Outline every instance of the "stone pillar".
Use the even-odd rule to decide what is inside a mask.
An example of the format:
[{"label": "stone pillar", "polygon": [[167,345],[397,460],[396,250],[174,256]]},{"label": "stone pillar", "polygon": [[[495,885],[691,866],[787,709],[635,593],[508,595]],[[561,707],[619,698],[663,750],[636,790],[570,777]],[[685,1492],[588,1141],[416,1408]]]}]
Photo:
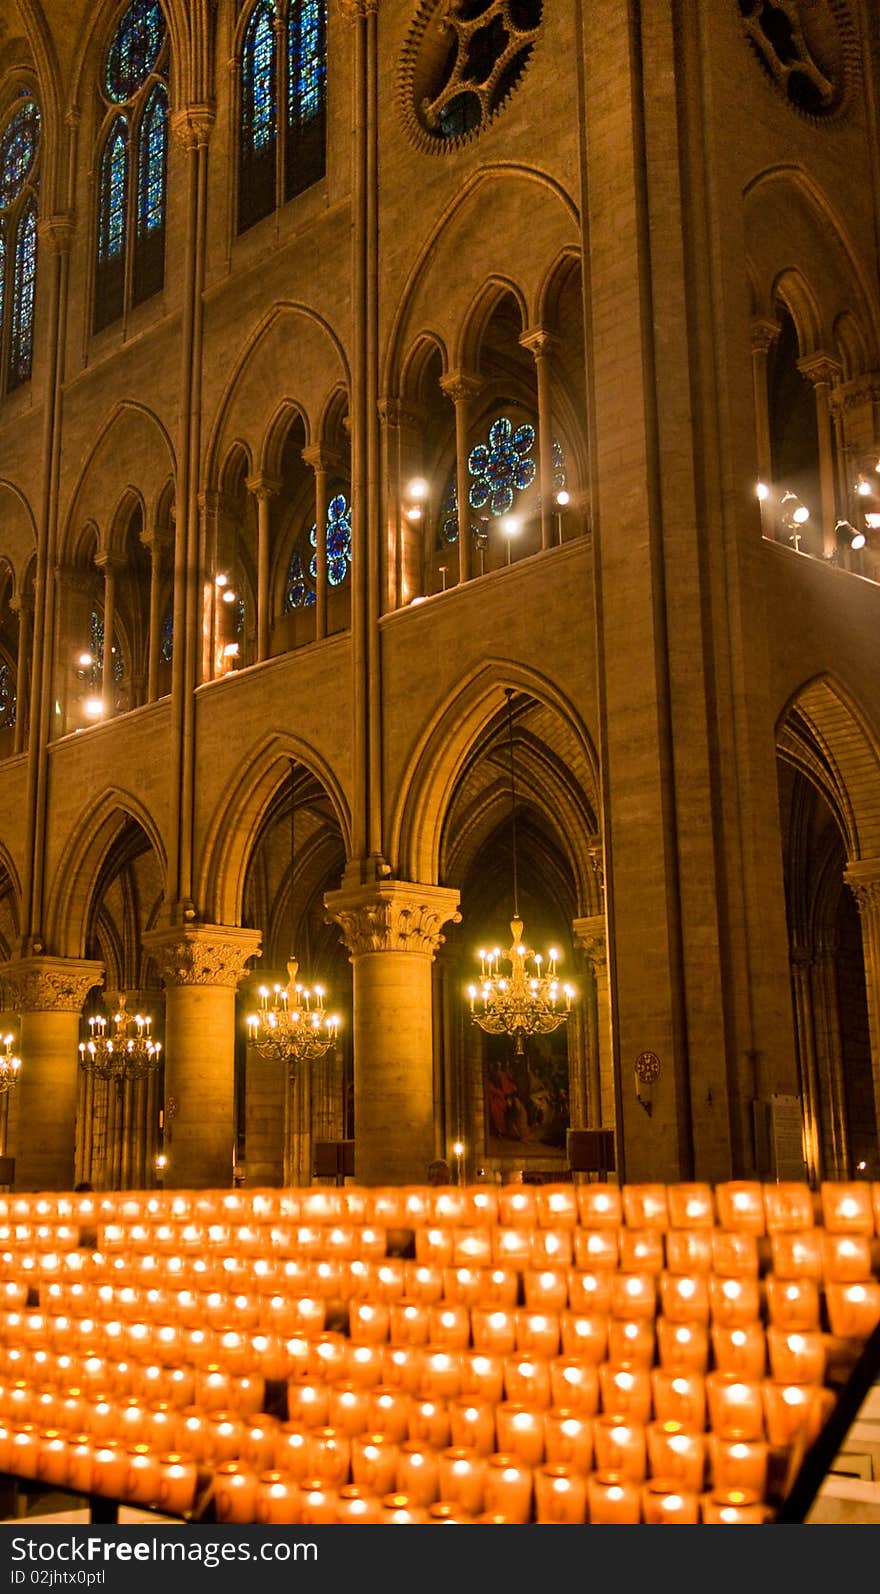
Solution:
[{"label": "stone pillar", "polygon": [[[776,321],[760,319],[752,322],[751,331],[752,366],[755,414],[757,479],[769,487],[772,482],[773,471],[769,408],[768,357],[779,336],[780,328]],[[772,538],[775,533],[775,512],[770,499],[759,502],[762,534]]]},{"label": "stone pillar", "polygon": [[552,401],[552,385],[551,352],[558,339],[553,334],[542,327],[521,334],[519,344],[531,352],[535,361],[538,411],[539,469],[541,515],[541,549],[550,548],[552,541],[553,514]]},{"label": "stone pillar", "polygon": [[817,1187],[822,1175],[820,1144],[821,1103],[819,1090],[811,977],[812,953],[808,947],[796,946],[791,949],[791,972],[796,1040],[799,1061],[802,1100],[804,1152],[808,1178],[813,1188]]},{"label": "stone pillar", "polygon": [[825,936],[816,948],[811,971],[813,998],[814,1025],[821,1095],[827,1105],[821,1128],[823,1148],[827,1155],[825,1167],[826,1178],[847,1180],[850,1176],[849,1147],[839,1009],[836,976],[836,944],[832,936]]},{"label": "stone pillar", "polygon": [[271,607],[270,578],[271,554],[271,502],[280,490],[280,482],[261,476],[249,477],[245,485],[256,501],[257,509],[257,646],[256,653],[257,663],[269,658]]},{"label": "stone pillar", "polygon": [[19,630],[16,676],[16,713],[13,752],[18,754],[25,750],[29,701],[30,654],[32,642],[33,601],[17,594],[11,599],[10,608],[17,614]]},{"label": "stone pillar", "polygon": [[226,1187],[232,1183],[235,1119],[234,1074],[235,1028],[235,990],[247,970],[248,961],[260,953],[260,931],[221,925],[200,925],[148,932],[141,938],[144,949],[157,959],[166,988],[165,1095],[165,1144],[169,1159],[168,1183],[180,1188]]},{"label": "stone pillar", "polygon": [[140,540],[149,551],[150,561],[149,622],[146,702],[156,701],[159,695],[158,686],[162,639],[161,586],[163,556],[168,541],[157,529],[150,533],[142,533]]},{"label": "stone pillar", "polygon": [[479,376],[462,371],[455,371],[442,378],[440,384],[443,391],[453,402],[455,412],[457,479],[459,579],[463,583],[470,578],[470,531],[469,472],[468,467],[470,414],[472,402],[482,389],[483,383]]},{"label": "stone pillar", "polygon": [[313,470],[315,487],[316,567],[316,586],[315,631],[316,641],[327,636],[327,619],[328,580],[326,550],[326,536],[329,498],[328,477],[330,469],[339,465],[335,454],[319,445],[305,447],[301,452],[303,460]]},{"label": "stone pillar", "polygon": [[434,1108],[432,993],[432,960],[442,940],[441,927],[448,921],[458,922],[459,892],[445,888],[392,880],[347,888],[324,895],[329,917],[340,925],[354,970],[353,997],[356,1178],[362,1184],[422,1182],[434,1151]]},{"label": "stone pillar", "polygon": [[6,1006],[21,1013],[19,1104],[15,1181],[17,1190],[63,1190],[73,1188],[81,1010],[89,990],[103,979],[104,969],[100,962],[33,956],[4,964],[2,972]]},{"label": "stone pillar", "polygon": [[838,363],[822,352],[797,361],[799,371],[812,383],[815,397],[818,439],[823,552],[827,558],[836,551],[836,536],[835,527],[837,518],[835,474],[830,401],[831,388],[840,380],[841,371]]},{"label": "stone pillar", "polygon": [[596,1050],[590,1058],[588,1068],[588,1106],[590,1127],[614,1127],[616,1118],[612,1047],[611,1012],[607,949],[607,932],[605,915],[601,913],[573,920],[572,925],[575,940],[583,951],[595,984],[596,1004]]},{"label": "stone pillar", "polygon": [[115,628],[116,586],[116,574],[122,567],[122,563],[117,557],[105,552],[97,555],[95,561],[98,568],[104,571],[104,637],[103,648],[102,693],[105,716],[112,715],[115,710],[115,689],[113,649],[113,639]]},{"label": "stone pillar", "polygon": [[415,520],[405,509],[407,485],[411,479],[422,476],[424,468],[422,442],[427,422],[427,412],[415,403],[387,397],[379,401],[379,414],[382,430],[382,454],[386,499],[384,523],[386,548],[383,587],[384,611],[409,604],[414,596],[428,594],[430,575],[426,567],[426,558],[430,558],[431,539],[425,516],[435,510],[438,504],[430,497]]},{"label": "stone pillar", "polygon": [[850,863],[843,876],[853,893],[860,916],[862,936],[871,1051],[876,1125],[880,1134],[880,857]]}]

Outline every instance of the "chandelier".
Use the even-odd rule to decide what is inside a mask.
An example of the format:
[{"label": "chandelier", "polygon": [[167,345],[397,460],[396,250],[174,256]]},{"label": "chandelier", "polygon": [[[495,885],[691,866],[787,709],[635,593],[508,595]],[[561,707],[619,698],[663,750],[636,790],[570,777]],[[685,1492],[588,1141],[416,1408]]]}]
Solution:
[{"label": "chandelier", "polygon": [[[510,764],[513,873],[513,916],[510,922],[512,941],[505,958],[499,948],[478,953],[481,964],[480,983],[468,986],[471,1020],[488,1034],[514,1036],[517,1055],[523,1055],[525,1036],[551,1033],[566,1023],[576,991],[569,984],[560,982],[557,971],[558,952],[551,948],[546,960],[528,946],[524,939],[524,925],[519,913],[517,860],[516,797],[513,743],[512,690],[507,688],[509,760]],[[502,972],[502,961],[510,964],[509,972]]]},{"label": "chandelier", "polygon": [[108,1019],[103,1015],[94,1015],[89,1018],[90,1039],[79,1045],[80,1063],[84,1069],[98,1079],[116,1081],[120,1086],[126,1082],[140,1080],[158,1068],[162,1047],[151,1036],[152,1017],[139,1014],[133,1016],[127,1013],[125,995],[121,993],[117,1010],[112,1019],[113,1030],[108,1034]]},{"label": "chandelier", "polygon": [[[272,1063],[287,1064],[291,1072],[300,1064],[311,1064],[325,1055],[337,1039],[340,1023],[339,1017],[325,1010],[325,990],[319,985],[308,987],[297,982],[299,963],[292,955],[287,963],[288,985],[275,984],[272,993],[264,986],[259,988],[260,1009],[246,1017],[248,1043],[261,1058]],[[295,800],[295,762],[291,760],[291,800],[289,897],[291,922],[293,918],[295,849],[294,834]]]},{"label": "chandelier", "polygon": [[13,1052],[14,1038],[12,1034],[6,1034],[0,1044],[0,1095],[7,1093],[15,1088],[21,1067],[21,1059]]}]

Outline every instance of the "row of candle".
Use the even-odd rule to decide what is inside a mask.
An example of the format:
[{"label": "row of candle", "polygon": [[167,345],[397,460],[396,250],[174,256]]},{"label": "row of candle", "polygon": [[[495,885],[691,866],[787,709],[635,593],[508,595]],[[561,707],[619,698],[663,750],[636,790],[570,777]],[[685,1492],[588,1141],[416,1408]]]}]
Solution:
[{"label": "row of candle", "polygon": [[373,1222],[395,1227],[417,1227],[427,1222],[528,1222],[545,1226],[601,1226],[620,1224],[658,1229],[714,1226],[757,1234],[812,1227],[818,1218],[829,1231],[880,1234],[880,1184],[863,1181],[826,1181],[815,1195],[804,1182],[731,1181],[714,1186],[699,1183],[623,1185],[583,1184],[374,1188],[318,1186],[300,1190],[116,1192],[0,1196],[0,1224],[114,1223],[133,1224],[162,1220],[262,1224],[285,1218],[320,1223]]}]

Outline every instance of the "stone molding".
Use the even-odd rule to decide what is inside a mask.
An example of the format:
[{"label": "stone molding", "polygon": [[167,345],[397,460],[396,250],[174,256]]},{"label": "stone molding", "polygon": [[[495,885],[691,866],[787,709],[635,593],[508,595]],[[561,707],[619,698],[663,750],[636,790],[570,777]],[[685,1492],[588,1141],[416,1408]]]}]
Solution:
[{"label": "stone molding", "polygon": [[553,350],[559,346],[560,340],[555,333],[544,327],[538,327],[524,331],[519,337],[518,341],[521,347],[532,353],[535,359],[551,354]]},{"label": "stone molding", "polygon": [[604,914],[596,914],[572,920],[572,928],[576,943],[583,950],[596,978],[607,976],[607,928]]},{"label": "stone molding", "polygon": [[371,952],[404,952],[421,954],[432,958],[445,939],[441,932],[444,924],[460,922],[459,893],[451,889],[400,881],[390,881],[348,888],[325,894],[324,900],[329,922],[336,922],[342,930],[342,942],[348,949],[352,958]]},{"label": "stone molding", "polygon": [[460,370],[455,370],[440,378],[439,385],[441,389],[451,400],[455,404],[474,398],[481,393],[485,384],[483,380],[479,375]]},{"label": "stone molding", "polygon": [[102,962],[57,957],[31,956],[0,965],[0,983],[3,989],[6,1008],[22,1012],[58,1011],[80,1012],[88,992],[104,980],[105,968]]},{"label": "stone molding", "polygon": [[774,320],[760,318],[752,321],[750,328],[751,348],[753,353],[768,353],[775,345],[778,340],[781,330],[780,324]]},{"label": "stone molding", "polygon": [[205,925],[189,928],[162,929],[148,932],[142,936],[142,946],[157,961],[165,986],[195,985],[235,988],[248,972],[247,963],[261,952],[261,931],[232,926]]},{"label": "stone molding", "polygon": [[841,379],[842,371],[840,364],[826,353],[820,351],[797,360],[796,364],[800,373],[815,386],[824,385],[830,387],[837,385]]},{"label": "stone molding", "polygon": [[880,858],[851,863],[845,871],[844,878],[853,893],[858,911],[862,917],[866,917],[873,912],[880,911]]},{"label": "stone molding", "polygon": [[378,11],[378,0],[338,0],[339,11],[346,20],[353,23],[369,15],[375,15]]}]

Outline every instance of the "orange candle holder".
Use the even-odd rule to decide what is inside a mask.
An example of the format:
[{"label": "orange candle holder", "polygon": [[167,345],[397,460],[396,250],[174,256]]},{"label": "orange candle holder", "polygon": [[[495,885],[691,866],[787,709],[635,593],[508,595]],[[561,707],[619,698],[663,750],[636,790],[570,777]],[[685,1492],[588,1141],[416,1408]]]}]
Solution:
[{"label": "orange candle holder", "polygon": [[369,1397],[366,1388],[351,1382],[345,1382],[333,1385],[329,1388],[328,1417],[328,1424],[349,1436],[366,1431],[369,1425],[370,1412]]},{"label": "orange candle holder", "polygon": [[699,1495],[678,1485],[675,1479],[665,1479],[657,1477],[644,1484],[641,1491],[641,1509],[643,1523],[651,1525],[697,1525],[700,1519]]},{"label": "orange candle holder", "polygon": [[442,1289],[441,1298],[447,1302],[457,1303],[470,1308],[480,1305],[482,1301],[483,1280],[485,1268],[467,1265],[461,1265],[441,1269]]},{"label": "orange candle holder", "polygon": [[596,1311],[566,1311],[560,1314],[560,1330],[562,1353],[567,1356],[579,1358],[597,1365],[607,1359],[610,1319],[606,1314]]},{"label": "orange candle holder", "polygon": [[549,1367],[551,1398],[550,1403],[552,1407],[574,1412],[581,1416],[591,1417],[599,1410],[600,1398],[598,1368],[596,1364],[578,1357],[562,1356],[551,1360]]},{"label": "orange candle holder", "polygon": [[451,1350],[461,1350],[469,1347],[471,1336],[470,1312],[467,1306],[455,1302],[445,1301],[428,1307],[428,1344]]},{"label": "orange candle holder", "polygon": [[613,1316],[629,1319],[641,1317],[653,1320],[655,1315],[657,1291],[656,1284],[656,1277],[653,1273],[641,1272],[639,1273],[614,1273],[612,1283],[611,1312]]},{"label": "orange candle holder", "polygon": [[825,1337],[820,1331],[806,1332],[792,1332],[769,1326],[766,1335],[772,1376],[774,1380],[797,1384],[823,1384],[827,1358]]},{"label": "orange candle holder", "polygon": [[600,1228],[609,1227],[617,1229],[623,1222],[623,1215],[621,1191],[617,1184],[597,1183],[580,1183],[576,1188],[579,1223],[585,1228]]},{"label": "orange candle holder", "polygon": [[535,1521],[540,1524],[564,1525],[583,1524],[587,1519],[587,1481],[584,1474],[562,1463],[549,1463],[536,1469],[534,1477],[534,1509]]},{"label": "orange candle holder", "polygon": [[460,1395],[462,1358],[461,1353],[428,1346],[419,1348],[420,1366],[419,1391],[423,1398],[445,1400]]},{"label": "orange candle holder", "polygon": [[397,1447],[395,1482],[395,1492],[406,1494],[417,1506],[426,1507],[439,1498],[439,1459],[435,1449],[418,1441],[409,1440]]},{"label": "orange candle holder", "polygon": [[470,1516],[478,1515],[483,1510],[486,1467],[486,1457],[467,1447],[452,1446],[443,1450],[438,1459],[438,1485],[440,1500],[459,1508]]},{"label": "orange candle holder", "polygon": [[872,1279],[872,1264],[871,1239],[863,1233],[830,1233],[822,1231],[820,1237],[824,1280],[839,1283],[867,1282]]},{"label": "orange candle holder", "polygon": [[370,1390],[368,1401],[369,1417],[368,1432],[385,1435],[390,1440],[396,1442],[408,1437],[409,1410],[411,1397],[407,1392],[399,1388],[382,1384],[375,1386]]},{"label": "orange candle holder", "polygon": [[770,1378],[762,1384],[767,1439],[772,1446],[784,1447],[792,1444],[803,1435],[811,1443],[821,1424],[822,1407],[820,1398],[821,1392],[814,1384],[796,1384]]},{"label": "orange candle holder", "polygon": [[538,1223],[541,1228],[548,1229],[560,1228],[573,1229],[577,1226],[579,1219],[577,1192],[574,1184],[558,1184],[538,1185],[535,1191]]},{"label": "orange candle holder", "polygon": [[530,1265],[535,1268],[549,1266],[563,1268],[571,1265],[573,1259],[572,1232],[566,1228],[538,1228],[531,1233],[529,1253]]},{"label": "orange candle holder", "polygon": [[574,1231],[573,1236],[574,1261],[578,1269],[589,1272],[600,1271],[607,1273],[616,1269],[619,1264],[620,1251],[619,1228],[579,1228]]},{"label": "orange candle holder", "polygon": [[761,1236],[765,1231],[765,1215],[763,1187],[759,1181],[728,1181],[715,1186],[715,1197],[719,1226],[725,1230]]},{"label": "orange candle holder", "polygon": [[[308,1448],[311,1479],[318,1479],[332,1488],[337,1488],[350,1480],[351,1442],[349,1436],[337,1429],[329,1426],[309,1431]],[[303,1480],[303,1489],[307,1486],[308,1480]]]},{"label": "orange candle holder", "polygon": [[613,1471],[598,1470],[587,1477],[587,1509],[589,1523],[596,1525],[635,1525],[641,1521],[641,1494],[639,1484],[623,1474]]},{"label": "orange candle holder", "polygon": [[353,1437],[351,1447],[351,1476],[354,1484],[376,1496],[380,1496],[394,1491],[399,1445],[384,1433],[365,1433]]},{"label": "orange candle holder", "polygon": [[449,1445],[451,1436],[449,1406],[445,1399],[413,1399],[409,1406],[407,1440],[402,1442],[409,1442],[439,1450]]},{"label": "orange candle holder", "polygon": [[487,1456],[504,1447],[496,1435],[496,1412],[502,1409],[503,1401],[498,1404],[487,1399],[477,1400],[462,1398],[448,1402],[448,1412],[451,1443],[453,1447],[468,1450],[475,1454]]},{"label": "orange candle holder", "polygon": [[715,1203],[711,1186],[707,1183],[693,1182],[678,1182],[669,1184],[666,1191],[670,1227],[674,1229],[696,1229],[711,1230],[715,1222]]},{"label": "orange candle holder", "polygon": [[799,1181],[783,1181],[776,1183],[764,1183],[763,1188],[767,1233],[772,1234],[780,1230],[805,1230],[813,1227],[815,1219],[812,1192],[806,1183]]},{"label": "orange candle holder", "polygon": [[334,1521],[338,1524],[347,1525],[375,1525],[381,1522],[381,1507],[379,1499],[371,1492],[366,1491],[355,1484],[348,1484],[337,1490]]},{"label": "orange candle holder", "polygon": [[765,1331],[761,1322],[753,1322],[741,1327],[729,1328],[715,1325],[710,1332],[716,1369],[721,1372],[737,1374],[748,1379],[761,1379],[766,1371],[766,1346]]},{"label": "orange candle holder", "polygon": [[123,1498],[128,1469],[128,1458],[123,1447],[113,1441],[107,1440],[96,1445],[93,1452],[92,1481],[92,1492],[113,1499]]},{"label": "orange candle holder", "polygon": [[527,1523],[531,1520],[533,1493],[533,1477],[532,1468],[512,1454],[498,1452],[487,1458],[483,1492],[485,1512],[503,1516],[508,1523]]},{"label": "orange candle holder", "polygon": [[658,1275],[665,1266],[665,1232],[653,1229],[640,1229],[622,1228],[619,1235],[619,1267],[623,1273]]},{"label": "orange candle holder", "polygon": [[394,1492],[383,1497],[380,1506],[380,1525],[418,1525],[429,1521],[427,1508],[418,1506],[406,1493]]},{"label": "orange candle holder", "polygon": [[771,1236],[771,1272],[777,1280],[789,1280],[810,1279],[821,1282],[823,1274],[823,1256],[821,1242],[821,1230],[812,1229],[805,1231],[778,1231]]},{"label": "orange candle holder", "polygon": [[69,1467],[69,1445],[67,1437],[55,1429],[47,1429],[39,1433],[36,1463],[36,1475],[39,1480],[48,1484],[63,1487],[67,1482]]},{"label": "orange candle holder", "polygon": [[346,1381],[363,1389],[369,1389],[381,1383],[383,1375],[383,1346],[378,1344],[355,1344],[348,1347],[345,1369]]},{"label": "orange candle holder", "polygon": [[810,1331],[820,1328],[820,1305],[818,1284],[812,1279],[780,1279],[768,1274],[765,1284],[769,1321],[772,1326],[792,1331]]},{"label": "orange candle holder", "polygon": [[389,1332],[390,1342],[395,1345],[422,1346],[428,1344],[429,1330],[429,1307],[422,1302],[405,1298],[389,1303]]},{"label": "orange candle holder", "polygon": [[385,1258],[380,1262],[367,1263],[368,1297],[373,1303],[397,1300],[404,1296],[414,1299],[425,1298],[419,1294],[422,1275],[436,1279],[436,1271],[428,1264],[421,1264],[399,1258]]},{"label": "orange candle holder", "polygon": [[763,1525],[767,1520],[767,1507],[753,1492],[746,1489],[733,1488],[713,1491],[700,1497],[700,1510],[702,1522],[708,1525]]},{"label": "orange candle holder", "polygon": [[311,1454],[310,1441],[313,1430],[294,1421],[281,1423],[276,1434],[273,1461],[273,1465],[266,1471],[282,1473],[299,1483],[311,1474]]},{"label": "orange candle holder", "polygon": [[627,1320],[612,1318],[608,1324],[608,1361],[620,1364],[625,1363],[644,1368],[651,1368],[655,1359],[655,1326],[653,1320],[638,1318]]},{"label": "orange candle holder", "polygon": [[746,1326],[759,1320],[761,1303],[758,1281],[756,1277],[721,1277],[711,1274],[708,1281],[710,1310],[712,1322],[724,1327]]},{"label": "orange candle holder", "polygon": [[745,1380],[739,1374],[716,1371],[706,1374],[706,1389],[711,1430],[719,1435],[734,1435],[749,1439],[761,1439],[764,1435],[764,1413],[761,1385],[758,1380]]},{"label": "orange candle holder", "polygon": [[217,1520],[222,1523],[251,1524],[256,1521],[256,1507],[258,1488],[258,1474],[249,1467],[234,1461],[225,1461],[214,1469],[214,1497]]},{"label": "orange candle holder", "polygon": [[256,1471],[258,1475],[273,1468],[281,1425],[278,1419],[268,1415],[263,1415],[246,1425],[242,1442],[241,1459]]},{"label": "orange candle holder", "polygon": [[722,1231],[709,1231],[700,1228],[670,1229],[665,1236],[666,1269],[671,1273],[683,1275],[708,1273],[713,1268],[713,1235]]},{"label": "orange candle holder", "polygon": [[382,1383],[388,1387],[396,1387],[411,1393],[417,1393],[420,1387],[421,1375],[421,1346],[382,1346]]},{"label": "orange candle holder", "polygon": [[560,1348],[560,1323],[558,1314],[551,1311],[536,1311],[526,1308],[515,1310],[515,1350],[526,1355],[549,1358],[556,1355]]},{"label": "orange candle holder", "polygon": [[655,1420],[647,1425],[646,1434],[649,1471],[654,1478],[663,1479],[688,1492],[697,1494],[704,1488],[706,1463],[706,1448],[703,1434],[674,1421]]},{"label": "orange candle holder", "polygon": [[464,1229],[455,1228],[453,1242],[453,1263],[457,1266],[468,1266],[478,1268],[486,1268],[491,1266],[493,1260],[492,1231],[486,1227]]},{"label": "orange candle holder", "polygon": [[868,1339],[880,1320],[880,1283],[872,1282],[846,1284],[829,1282],[824,1289],[831,1333],[838,1337]]},{"label": "orange candle holder", "polygon": [[517,1313],[515,1309],[494,1305],[472,1307],[470,1314],[473,1349],[502,1356],[513,1353],[516,1349],[517,1333]]},{"label": "orange candle holder", "polygon": [[308,1427],[318,1427],[326,1425],[329,1419],[329,1385],[317,1379],[293,1380],[288,1381],[288,1417],[291,1422],[304,1424]]},{"label": "orange candle holder", "polygon": [[551,1386],[548,1360],[540,1358],[514,1356],[504,1357],[504,1396],[511,1403],[529,1405],[542,1409],[549,1406],[551,1401]]},{"label": "orange candle holder", "polygon": [[532,1250],[531,1241],[533,1230],[525,1227],[498,1226],[491,1231],[492,1264],[522,1269],[532,1264]]},{"label": "orange candle holder", "polygon": [[660,1277],[660,1298],[663,1315],[670,1320],[684,1322],[695,1320],[707,1321],[709,1314],[709,1294],[707,1278],[703,1273],[673,1273],[665,1270]]},{"label": "orange candle holder", "polygon": [[636,1482],[643,1482],[647,1472],[647,1447],[645,1425],[628,1417],[623,1417],[604,1413],[593,1420],[593,1445],[596,1467],[599,1472],[611,1472]]},{"label": "orange candle holder", "polygon": [[768,1463],[768,1446],[764,1440],[748,1440],[733,1436],[727,1437],[711,1434],[708,1438],[708,1451],[713,1490],[720,1491],[735,1489],[749,1491],[759,1498],[764,1499],[767,1485]]},{"label": "orange candle holder", "polygon": [[599,1369],[599,1379],[602,1408],[604,1413],[642,1423],[649,1421],[652,1411],[652,1394],[649,1370],[645,1368],[606,1362]]},{"label": "orange candle holder", "polygon": [[874,1234],[874,1215],[870,1185],[864,1181],[825,1181],[820,1186],[820,1199],[824,1228],[831,1234],[857,1234],[870,1237]]},{"label": "orange candle holder", "polygon": [[452,1265],[454,1260],[454,1231],[450,1228],[429,1225],[415,1230],[415,1257],[418,1263],[432,1264],[441,1267]]},{"label": "orange candle holder", "polygon": [[256,1520],[263,1525],[299,1524],[302,1520],[300,1486],[294,1479],[277,1470],[271,1470],[259,1476],[256,1503]]},{"label": "orange candle holder", "polygon": [[546,1412],[544,1423],[544,1446],[547,1463],[567,1465],[584,1475],[591,1470],[593,1459],[592,1419],[565,1408]]},{"label": "orange candle holder", "polygon": [[461,1367],[462,1369],[461,1394],[463,1398],[477,1399],[488,1402],[496,1402],[503,1398],[504,1378],[504,1357],[498,1354],[477,1350],[473,1350],[462,1355]]},{"label": "orange candle holder", "polygon": [[336,1524],[337,1489],[320,1478],[306,1479],[299,1487],[299,1520],[303,1525],[327,1525]]},{"label": "orange candle holder", "polygon": [[674,1422],[692,1430],[703,1431],[706,1419],[706,1398],[704,1375],[661,1368],[654,1368],[651,1373],[652,1401],[656,1419],[662,1422]]},{"label": "orange candle holder", "polygon": [[495,1422],[499,1452],[515,1455],[532,1467],[538,1466],[545,1458],[545,1420],[543,1411],[507,1402],[500,1402],[495,1411]]},{"label": "orange candle holder", "polygon": [[568,1291],[567,1270],[555,1268],[527,1268],[523,1274],[523,1286],[526,1310],[533,1312],[552,1312],[558,1314],[568,1307]]},{"label": "orange candle holder", "polygon": [[668,1186],[658,1183],[623,1185],[622,1200],[624,1221],[627,1227],[635,1229],[654,1229],[664,1232],[670,1227],[668,1204]]},{"label": "orange candle holder", "polygon": [[711,1270],[716,1276],[734,1278],[758,1277],[760,1263],[756,1236],[750,1233],[728,1232],[717,1228],[711,1235],[712,1262]]}]

